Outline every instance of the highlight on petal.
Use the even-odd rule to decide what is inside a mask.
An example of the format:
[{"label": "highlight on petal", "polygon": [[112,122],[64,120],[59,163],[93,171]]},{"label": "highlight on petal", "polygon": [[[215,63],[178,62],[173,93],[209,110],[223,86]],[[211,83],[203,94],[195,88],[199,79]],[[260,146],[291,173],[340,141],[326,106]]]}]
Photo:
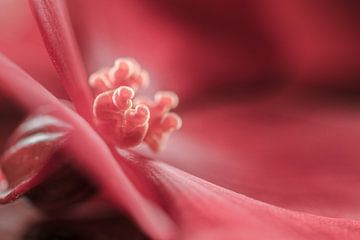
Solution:
[{"label": "highlight on petal", "polygon": [[146,178],[154,184],[160,197],[164,202],[166,210],[179,227],[179,239],[252,239],[256,240],[271,239],[294,239],[298,240],[313,239],[325,240],[332,239],[341,239],[354,240],[360,238],[360,222],[349,220],[322,217],[283,209],[267,204],[258,201],[215,185],[161,162],[140,158],[135,155],[125,156],[123,151],[117,151],[121,156],[128,159],[128,163],[136,173]]},{"label": "highlight on petal", "polygon": [[93,88],[94,92],[97,96],[93,105],[93,112],[95,119],[95,123],[104,136],[117,145],[121,147],[129,147],[138,146],[143,140],[153,151],[157,152],[165,148],[166,142],[169,137],[170,133],[181,128],[182,122],[180,116],[169,112],[178,105],[178,96],[174,93],[169,91],[158,92],[155,96],[154,102],[135,95],[138,89],[146,87],[149,83],[149,77],[147,72],[141,68],[135,60],[127,58],[118,58],[111,68],[103,68],[91,75],[89,79],[89,85]]},{"label": "highlight on petal", "polygon": [[95,188],[82,173],[74,168],[71,164],[72,156],[63,152],[64,144],[69,137],[72,127],[65,122],[49,114],[44,112],[32,115],[23,121],[13,133],[9,139],[5,150],[0,159],[0,168],[4,173],[8,187],[0,192],[0,203],[6,203],[13,201],[21,196],[26,196],[39,209],[52,215],[66,212],[88,199],[95,193]]},{"label": "highlight on petal", "polygon": [[30,112],[40,109],[48,110],[53,115],[72,126],[72,130],[70,136],[64,145],[64,151],[68,152],[72,156],[71,161],[71,165],[85,174],[98,188],[102,190],[107,199],[117,208],[126,212],[133,218],[147,234],[157,239],[169,239],[173,236],[175,229],[172,221],[168,218],[167,214],[152,201],[146,198],[138,192],[133,183],[128,179],[123,170],[116,161],[110,149],[103,140],[82,117],[78,115],[59,101],[38,83],[3,56],[0,54],[0,91],[19,103],[22,107]]},{"label": "highlight on petal", "polygon": [[91,120],[91,109],[92,97],[91,92],[87,85],[87,77],[79,52],[65,4],[65,1],[53,0],[31,0],[30,3],[40,28],[43,39],[51,59],[68,94],[78,112],[88,120]]},{"label": "highlight on petal", "polygon": [[5,151],[0,158],[0,168],[4,175],[7,183],[7,187],[1,191],[0,200],[1,203],[12,201],[19,197],[37,185],[55,171],[59,163],[49,162],[55,153],[62,147],[70,129],[70,126],[64,122],[49,115],[38,114],[31,116],[27,119],[18,127],[10,138]]}]

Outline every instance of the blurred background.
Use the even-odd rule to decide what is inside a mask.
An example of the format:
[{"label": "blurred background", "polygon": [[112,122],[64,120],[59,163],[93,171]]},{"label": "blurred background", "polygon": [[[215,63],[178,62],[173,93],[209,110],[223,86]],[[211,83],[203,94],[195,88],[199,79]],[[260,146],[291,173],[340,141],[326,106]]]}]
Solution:
[{"label": "blurred background", "polygon": [[[356,92],[359,88],[359,3],[355,1],[341,1],[331,0],[314,2],[310,1],[283,1],[279,0],[263,1],[192,1],[105,1],[101,3],[77,0],[69,2],[69,7],[80,46],[89,71],[92,72],[102,66],[112,63],[113,59],[119,56],[132,56],[153,73],[153,81],[157,80],[162,87],[175,90],[181,95],[188,95],[214,86],[227,85],[229,89],[259,85],[266,89],[272,86],[295,84],[304,87],[336,91]],[[52,68],[48,64],[49,62],[27,2],[1,0],[1,51],[13,59],[40,81],[46,82],[45,78],[54,78]],[[30,61],[36,57],[37,61]]]},{"label": "blurred background", "polygon": [[[90,1],[74,0],[67,2],[75,33],[88,74],[104,66],[111,65],[116,57],[130,56],[138,60],[150,73],[152,84],[145,94],[152,94],[158,89],[172,90],[178,94],[181,101],[178,112],[183,116],[184,128],[172,138],[166,151],[155,157],[204,179],[251,197],[283,207],[333,217],[345,217],[358,219],[360,215],[360,194],[353,189],[360,183],[360,166],[358,146],[360,138],[360,1],[322,0],[318,1],[302,0],[224,0],[220,1],[192,0],[118,0]],[[67,98],[47,54],[27,1],[0,0],[0,51],[14,61],[59,98]],[[18,203],[13,206],[0,208],[0,234],[6,232],[10,239],[15,239],[20,225],[27,222],[18,215],[31,218],[34,214],[24,214],[20,211],[7,210],[13,208],[31,210]],[[3,113],[12,112],[4,102],[0,106]],[[11,211],[11,216],[2,212]]]}]

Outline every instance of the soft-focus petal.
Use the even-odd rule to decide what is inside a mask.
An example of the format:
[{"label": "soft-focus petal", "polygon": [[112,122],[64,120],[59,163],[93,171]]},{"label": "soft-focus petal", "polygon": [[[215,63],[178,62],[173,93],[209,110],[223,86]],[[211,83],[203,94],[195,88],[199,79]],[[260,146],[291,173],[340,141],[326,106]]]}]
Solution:
[{"label": "soft-focus petal", "polygon": [[354,240],[360,238],[360,222],[356,221],[328,218],[281,209],[252,199],[212,184],[161,162],[148,160],[129,155],[120,151],[123,156],[129,159],[128,164],[133,166],[139,173],[155,184],[158,193],[164,201],[165,208],[181,229],[176,239],[274,239],[314,239],[318,240],[339,239]]},{"label": "soft-focus petal", "polygon": [[360,113],[358,109],[358,100],[340,99],[334,96],[318,98],[308,95],[296,97],[292,91],[288,95],[279,96],[265,96],[261,98],[215,103],[182,112],[184,123],[183,129],[170,140],[169,146],[160,158],[170,164],[190,172],[195,175],[254,198],[284,207],[328,216],[360,218],[360,194],[355,187],[360,181],[360,167],[358,146],[360,137]]},{"label": "soft-focus petal", "polygon": [[56,72],[52,66],[45,48],[42,42],[41,36],[36,25],[36,22],[32,15],[27,1],[2,0],[0,3],[0,30],[1,34],[0,41],[0,51],[6,55],[34,77],[38,81],[57,97],[65,98],[66,95],[58,79]]}]

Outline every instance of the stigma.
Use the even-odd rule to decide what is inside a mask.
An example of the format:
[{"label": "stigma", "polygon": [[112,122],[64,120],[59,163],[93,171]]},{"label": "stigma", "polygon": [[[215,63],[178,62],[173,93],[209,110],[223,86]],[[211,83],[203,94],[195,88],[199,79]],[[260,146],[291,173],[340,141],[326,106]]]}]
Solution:
[{"label": "stigma", "polygon": [[115,61],[113,66],[101,69],[91,75],[89,79],[89,84],[95,95],[95,99],[93,103],[93,110],[94,122],[99,131],[110,141],[123,148],[134,147],[143,143],[147,144],[153,151],[158,152],[164,149],[167,143],[169,137],[172,132],[181,128],[182,122],[180,116],[170,111],[177,107],[179,101],[177,95],[170,91],[160,91],[155,94],[154,99],[149,99],[138,95],[138,90],[146,87],[150,84],[149,75],[134,59],[126,58],[120,58]]}]

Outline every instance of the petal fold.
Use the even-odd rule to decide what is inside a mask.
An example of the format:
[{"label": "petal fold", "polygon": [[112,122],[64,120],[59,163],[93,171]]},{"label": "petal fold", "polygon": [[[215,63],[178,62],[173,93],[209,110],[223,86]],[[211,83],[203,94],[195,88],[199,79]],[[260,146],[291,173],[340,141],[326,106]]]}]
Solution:
[{"label": "petal fold", "polygon": [[168,217],[166,213],[154,203],[141,195],[124,173],[122,168],[118,164],[109,148],[103,140],[91,127],[83,118],[67,107],[52,95],[38,83],[5,57],[0,54],[0,91],[19,103],[22,107],[30,112],[40,109],[45,109],[54,116],[71,125],[73,129],[63,148],[74,158],[72,164],[87,175],[104,193],[117,208],[124,210],[131,215],[147,234],[157,239],[169,239],[173,234],[175,230],[172,222]]}]

